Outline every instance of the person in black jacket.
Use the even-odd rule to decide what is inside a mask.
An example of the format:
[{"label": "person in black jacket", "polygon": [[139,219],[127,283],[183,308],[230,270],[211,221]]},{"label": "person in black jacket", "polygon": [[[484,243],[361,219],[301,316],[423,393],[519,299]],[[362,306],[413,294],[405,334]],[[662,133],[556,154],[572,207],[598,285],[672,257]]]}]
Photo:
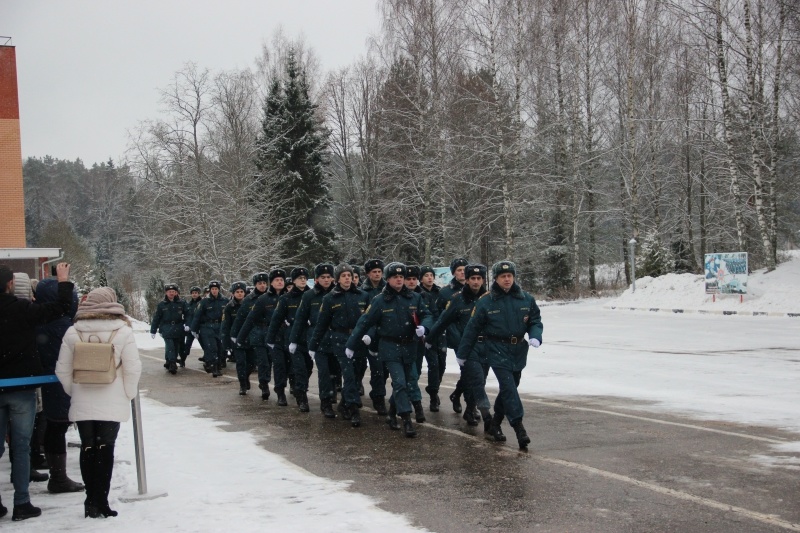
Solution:
[{"label": "person in black jacket", "polygon": [[[184,339],[182,349],[180,364],[181,366],[185,366],[186,360],[189,356],[194,339],[194,336],[192,335],[190,326],[191,324],[198,305],[202,298],[202,291],[200,287],[196,286],[192,286],[190,290],[191,299],[187,300],[184,330]],[[202,355],[200,359],[204,359]]]},{"label": "person in black jacket", "polygon": [[[36,388],[40,385],[27,378],[42,375],[43,371],[40,359],[36,351],[35,326],[57,319],[71,311],[73,285],[69,280],[69,264],[60,262],[56,268],[58,283],[58,301],[43,304],[33,303],[27,300],[20,300],[13,296],[14,288],[13,273],[9,267],[0,264],[0,339],[4,339],[0,346],[0,457],[4,452],[6,432],[10,432],[10,445],[13,451],[12,480],[14,487],[14,506],[12,519],[16,521],[39,516],[42,510],[31,505],[28,487],[30,480],[30,442],[36,410]],[[7,509],[0,504],[0,516],[7,514]]]},{"label": "person in black jacket", "polygon": [[[179,287],[175,284],[165,284],[165,298],[158,304],[151,323],[150,333],[153,339],[159,330],[165,344],[165,368],[173,375],[177,373],[177,367],[182,350],[187,303],[179,297]],[[181,367],[185,366],[185,359],[180,359]]]}]

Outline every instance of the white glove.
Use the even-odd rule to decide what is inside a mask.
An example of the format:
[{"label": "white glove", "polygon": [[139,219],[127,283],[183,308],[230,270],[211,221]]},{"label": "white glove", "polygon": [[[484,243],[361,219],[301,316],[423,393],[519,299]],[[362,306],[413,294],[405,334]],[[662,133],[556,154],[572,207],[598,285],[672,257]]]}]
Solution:
[{"label": "white glove", "polygon": [[230,339],[235,346],[237,343],[237,338],[235,337],[230,337]]},{"label": "white glove", "polygon": [[378,352],[369,351],[369,354],[374,357],[377,357],[378,356]]},{"label": "white glove", "polygon": [[313,351],[310,351],[309,349],[309,354],[312,358],[315,357],[315,353],[317,352]]},{"label": "white glove", "polygon": [[152,333],[150,334],[152,339],[155,339],[156,335],[155,333]]},{"label": "white glove", "polygon": [[348,359],[352,359],[354,355],[354,351],[352,349],[346,348],[345,351],[345,353]]},{"label": "white glove", "polygon": [[457,362],[460,367],[463,367],[466,362],[466,359],[464,359],[456,358]]},{"label": "white glove", "polygon": [[295,353],[297,348],[297,344],[295,343],[290,343],[288,348],[291,355]]},{"label": "white glove", "polygon": [[290,327],[291,325],[288,320],[285,320],[284,322],[287,327]]},{"label": "white glove", "polygon": [[542,344],[536,338],[532,338],[530,339],[529,340],[529,345],[532,347],[537,348]]},{"label": "white glove", "polygon": [[425,348],[427,349],[431,349],[432,348],[432,344],[426,342],[425,344]]},{"label": "white glove", "polygon": [[271,349],[274,349],[275,345],[276,344],[269,344],[268,342],[267,346]]},{"label": "white glove", "polygon": [[420,326],[422,325],[416,327],[415,332],[418,338],[419,337],[423,337],[425,333],[425,329],[424,326]]},{"label": "white glove", "polygon": [[311,323],[310,318],[307,322],[308,325],[311,326]]},{"label": "white glove", "polygon": [[193,336],[195,339],[199,338],[199,336],[197,332],[191,332]]},{"label": "white glove", "polygon": [[185,332],[190,332],[190,327],[188,325],[184,325],[184,328],[183,328]]},{"label": "white glove", "polygon": [[361,341],[367,346],[369,346],[371,343],[371,337],[368,335],[363,335]]}]

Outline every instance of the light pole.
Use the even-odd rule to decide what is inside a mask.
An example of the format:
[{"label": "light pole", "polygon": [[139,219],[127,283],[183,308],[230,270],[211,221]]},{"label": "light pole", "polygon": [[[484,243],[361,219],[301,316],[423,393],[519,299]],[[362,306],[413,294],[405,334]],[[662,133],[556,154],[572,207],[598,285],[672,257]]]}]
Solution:
[{"label": "light pole", "polygon": [[634,237],[628,242],[629,248],[629,253],[631,270],[632,288],[632,292],[635,292],[636,288],[635,282],[636,278],[635,263],[635,247],[637,243]]}]

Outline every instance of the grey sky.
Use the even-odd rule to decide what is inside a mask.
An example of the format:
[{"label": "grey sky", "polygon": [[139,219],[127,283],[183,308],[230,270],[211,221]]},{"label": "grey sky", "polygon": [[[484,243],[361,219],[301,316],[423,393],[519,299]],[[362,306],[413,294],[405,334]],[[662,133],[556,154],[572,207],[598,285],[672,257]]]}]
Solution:
[{"label": "grey sky", "polygon": [[376,33],[380,24],[375,0],[263,0],[259,1],[163,0],[82,0],[78,1],[2,0],[0,4],[0,36],[10,36],[16,49],[23,157],[48,155],[73,160],[79,157],[88,165],[122,157],[127,143],[127,131],[140,121],[158,116],[158,89],[167,85],[176,71],[189,61],[212,70],[252,67],[264,42],[269,42],[280,25],[288,38],[304,36],[326,70],[346,66],[365,53],[367,36]]}]

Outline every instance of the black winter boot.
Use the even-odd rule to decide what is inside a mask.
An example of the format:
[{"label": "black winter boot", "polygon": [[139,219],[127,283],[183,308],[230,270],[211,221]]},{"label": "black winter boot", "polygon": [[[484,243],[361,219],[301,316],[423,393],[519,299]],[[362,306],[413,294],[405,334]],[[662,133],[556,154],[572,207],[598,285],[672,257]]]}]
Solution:
[{"label": "black winter boot", "polygon": [[422,401],[414,401],[412,403],[414,410],[415,414],[415,418],[418,423],[424,423],[426,420],[421,402]]},{"label": "black winter boot", "polygon": [[332,407],[332,403],[330,399],[326,399],[321,401],[321,410],[325,418],[334,419],[337,417]]},{"label": "black winter boot", "polygon": [[177,372],[177,363],[173,361],[168,363],[168,372],[171,374],[175,375]]},{"label": "black winter boot", "polygon": [[357,405],[350,405],[349,408],[351,416],[351,423],[352,427],[359,427],[361,424],[361,419],[359,409]]},{"label": "black winter boot", "polygon": [[97,465],[96,451],[94,447],[89,446],[85,447],[82,446],[80,450],[80,457],[79,461],[82,478],[84,482],[86,496],[84,504],[85,517],[98,518],[100,514],[97,506],[96,499],[98,481],[95,472]]},{"label": "black winter boot", "polygon": [[484,425],[484,433],[488,433],[490,429],[492,416],[489,409],[480,409],[481,417],[483,421]]},{"label": "black winter boot", "polygon": [[83,484],[73,481],[67,476],[66,467],[67,457],[66,453],[62,454],[52,454],[48,453],[47,456],[48,463],[50,464],[50,478],[47,489],[51,493],[60,493],[81,492],[85,488]]},{"label": "black winter boot", "polygon": [[262,401],[266,401],[268,400],[270,396],[269,386],[267,383],[266,385],[259,383],[259,387],[262,391],[261,397]]},{"label": "black winter boot", "polygon": [[512,425],[517,437],[518,442],[520,450],[527,450],[527,447],[531,440],[526,431],[522,423],[522,419],[512,424]]},{"label": "black winter boot", "polygon": [[39,472],[35,470],[31,469],[30,472],[30,482],[41,482],[48,481],[49,477],[49,474]]},{"label": "black winter boot", "polygon": [[351,414],[349,409],[347,405],[345,404],[343,399],[342,399],[337,406],[337,410],[340,414],[344,420],[351,420]]},{"label": "black winter boot", "polygon": [[41,516],[41,509],[32,505],[30,502],[27,502],[22,504],[14,506],[13,511],[12,517],[12,521],[19,521],[31,518]]},{"label": "black winter boot", "polygon": [[277,387],[273,390],[275,390],[277,397],[277,405],[280,406],[287,406],[288,404],[286,396],[283,388],[277,388]]},{"label": "black winter boot", "polygon": [[383,396],[379,396],[372,399],[373,405],[375,409],[378,416],[387,416],[387,408],[386,410],[385,400]]},{"label": "black winter boot", "polygon": [[462,417],[467,423],[470,426],[478,426],[478,421],[474,415],[475,411],[473,405],[467,404]]},{"label": "black winter boot", "polygon": [[491,420],[491,424],[489,428],[488,435],[496,442],[506,442],[506,437],[503,433],[501,427],[502,422],[504,418],[504,415],[499,415],[496,412]]},{"label": "black winter boot", "polygon": [[460,400],[460,394],[457,394],[457,391],[455,391],[448,397],[452,403],[453,408],[454,412],[458,413],[462,413],[462,406]]},{"label": "black winter boot", "polygon": [[298,408],[300,412],[307,413],[310,411],[310,406],[309,408],[307,393],[305,392],[297,392],[295,395],[298,404]]},{"label": "black winter boot", "polygon": [[95,476],[97,480],[97,490],[95,503],[101,517],[115,517],[119,514],[109,507],[108,498],[113,470],[114,452],[114,445],[101,445],[97,447],[96,454]]},{"label": "black winter boot", "polygon": [[433,389],[428,385],[425,390],[429,394],[430,398],[430,406],[429,408],[431,412],[439,412],[440,400],[438,396],[438,389]]},{"label": "black winter boot", "polygon": [[387,423],[391,430],[400,430],[399,424],[397,418],[396,406],[390,402],[390,406],[387,417]]},{"label": "black winter boot", "polygon": [[405,413],[401,415],[403,422],[404,435],[409,438],[416,437],[417,433],[413,426],[410,415],[410,413]]}]

